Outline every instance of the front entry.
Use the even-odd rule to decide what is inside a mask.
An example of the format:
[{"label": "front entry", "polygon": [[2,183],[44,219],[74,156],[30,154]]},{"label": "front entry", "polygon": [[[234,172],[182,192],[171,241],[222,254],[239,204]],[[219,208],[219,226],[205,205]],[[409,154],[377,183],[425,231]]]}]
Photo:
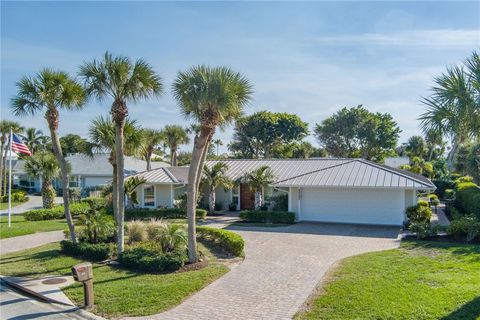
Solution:
[{"label": "front entry", "polygon": [[241,183],[243,184],[240,184],[240,209],[243,210],[251,210],[255,208],[255,196],[254,191],[250,189],[250,187],[246,184]]}]

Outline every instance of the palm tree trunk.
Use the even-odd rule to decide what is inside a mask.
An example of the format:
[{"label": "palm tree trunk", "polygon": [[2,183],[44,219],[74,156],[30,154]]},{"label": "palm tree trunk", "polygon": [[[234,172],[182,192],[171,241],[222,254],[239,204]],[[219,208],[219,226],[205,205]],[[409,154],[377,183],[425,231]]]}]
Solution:
[{"label": "palm tree trunk", "polygon": [[114,163],[112,163],[113,170],[112,187],[112,206],[114,214],[115,221],[118,223],[118,200],[117,181],[117,167],[116,162]]},{"label": "palm tree trunk", "polygon": [[457,153],[458,149],[460,145],[459,141],[456,139],[454,139],[452,143],[452,147],[450,151],[447,156],[447,166],[449,170],[452,170],[454,165],[455,157]]},{"label": "palm tree trunk", "polygon": [[262,198],[261,191],[258,189],[256,189],[255,192],[255,209],[257,210],[261,208],[262,204]]},{"label": "palm tree trunk", "polygon": [[124,203],[124,160],[124,118],[123,121],[116,122],[115,139],[115,151],[116,155],[117,171],[116,175],[117,179],[116,183],[117,187],[116,193],[118,206],[117,209],[117,252],[119,256],[124,250],[124,212],[125,208]]},{"label": "palm tree trunk", "polygon": [[51,132],[52,147],[60,167],[62,179],[62,191],[64,207],[64,212],[67,222],[69,230],[72,243],[75,244],[77,243],[75,231],[73,221],[70,210],[69,201],[69,180],[67,164],[63,155],[61,146],[59,138],[57,134],[56,129],[58,125],[58,111],[55,109],[47,111],[46,117],[49,124],[50,134]]},{"label": "palm tree trunk", "polygon": [[53,208],[54,204],[54,196],[52,199],[52,194],[54,194],[54,192],[51,180],[44,179],[42,185],[41,191],[42,197],[42,204],[43,208],[48,209],[49,209]]},{"label": "palm tree trunk", "polygon": [[209,211],[210,213],[214,213],[215,211],[215,201],[216,201],[215,197],[216,197],[215,193],[215,189],[211,188],[213,189],[210,189],[209,198]]},{"label": "palm tree trunk", "polygon": [[150,151],[148,151],[146,156],[146,160],[147,164],[146,168],[147,172],[149,170],[151,170],[151,164],[152,152]]},{"label": "palm tree trunk", "polygon": [[171,156],[170,163],[171,161],[171,166],[177,166],[177,149],[176,147],[172,147],[171,152]]}]

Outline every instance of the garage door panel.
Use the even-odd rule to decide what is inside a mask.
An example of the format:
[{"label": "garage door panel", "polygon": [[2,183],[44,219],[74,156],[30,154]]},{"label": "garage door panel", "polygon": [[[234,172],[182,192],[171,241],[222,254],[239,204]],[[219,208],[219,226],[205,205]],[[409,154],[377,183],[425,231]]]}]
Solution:
[{"label": "garage door panel", "polygon": [[348,223],[376,224],[399,225],[403,224],[404,214],[404,190],[384,190],[362,189],[337,189],[315,188],[306,188],[302,190],[301,205],[299,220]]}]

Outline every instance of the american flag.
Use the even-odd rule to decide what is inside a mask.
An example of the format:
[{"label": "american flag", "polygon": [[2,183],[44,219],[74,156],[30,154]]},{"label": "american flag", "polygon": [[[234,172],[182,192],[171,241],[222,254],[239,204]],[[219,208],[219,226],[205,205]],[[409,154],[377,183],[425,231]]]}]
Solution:
[{"label": "american flag", "polygon": [[12,133],[12,146],[11,144],[12,151],[26,154],[30,156],[33,154],[31,152],[23,141],[16,135]]}]

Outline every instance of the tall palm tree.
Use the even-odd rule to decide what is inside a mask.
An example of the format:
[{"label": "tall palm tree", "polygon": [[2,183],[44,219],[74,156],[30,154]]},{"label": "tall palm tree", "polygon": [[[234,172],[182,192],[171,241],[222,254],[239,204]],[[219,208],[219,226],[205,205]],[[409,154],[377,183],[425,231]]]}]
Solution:
[{"label": "tall palm tree", "polygon": [[46,144],[47,142],[48,144],[48,137],[44,135],[43,134],[42,130],[40,130],[32,127],[26,129],[24,134],[21,135],[22,138],[24,142],[32,153],[33,154],[41,150],[45,150]]},{"label": "tall palm tree", "polygon": [[216,150],[216,156],[220,155],[219,154],[219,146],[222,146],[223,144],[222,140],[220,139],[216,139],[214,140],[213,141],[214,146],[215,144]]},{"label": "tall palm tree", "polygon": [[45,152],[39,152],[30,157],[28,157],[25,163],[25,171],[28,175],[42,180],[42,185],[41,190],[43,207],[48,209],[53,208],[54,204],[55,195],[55,191],[53,187],[53,180],[60,175],[60,168],[57,161],[55,157],[52,153],[43,151]]},{"label": "tall palm tree", "polygon": [[209,213],[214,213],[215,209],[215,204],[216,200],[215,195],[215,188],[221,187],[227,190],[233,188],[233,183],[226,174],[229,166],[225,163],[220,162],[215,164],[210,168],[208,166],[204,166],[202,179],[203,185],[205,185],[208,189]]},{"label": "tall palm tree", "polygon": [[406,150],[410,157],[424,157],[426,153],[427,149],[427,145],[425,141],[422,136],[417,135],[415,136],[410,137],[406,145]]},{"label": "tall palm tree", "polygon": [[12,109],[14,114],[19,116],[22,115],[35,114],[42,111],[46,111],[44,115],[49,128],[53,151],[59,164],[62,178],[62,189],[65,215],[69,229],[72,242],[76,244],[76,239],[73,221],[70,211],[69,200],[69,179],[67,163],[63,155],[61,146],[57,130],[59,125],[59,109],[72,110],[78,110],[84,107],[86,99],[85,93],[81,85],[79,84],[65,72],[43,69],[38,74],[33,77],[24,77],[17,83],[18,93],[12,100]]},{"label": "tall palm tree", "polygon": [[244,76],[225,67],[195,66],[186,71],[179,73],[173,85],[173,93],[185,117],[192,119],[200,126],[199,132],[195,135],[192,156],[192,161],[189,167],[187,194],[188,240],[189,262],[197,262],[197,254],[195,220],[196,201],[199,183],[209,145],[217,127],[223,127],[230,124],[242,115],[244,106],[250,101],[252,91],[251,86]]},{"label": "tall palm tree", "polygon": [[275,182],[275,177],[270,167],[266,166],[262,166],[257,169],[250,172],[246,173],[242,179],[242,182],[247,184],[255,193],[255,209],[258,209],[263,206],[264,201],[262,192],[263,188],[268,186]]},{"label": "tall palm tree", "polygon": [[161,79],[147,62],[142,59],[132,62],[129,58],[121,56],[114,56],[106,51],[102,61],[94,60],[81,66],[79,74],[84,80],[86,89],[88,94],[94,96],[100,101],[108,97],[114,100],[111,106],[111,113],[112,119],[115,124],[115,158],[117,165],[117,188],[113,191],[117,193],[114,197],[114,210],[117,221],[117,248],[119,255],[124,249],[124,211],[125,207],[124,202],[124,151],[125,139],[124,134],[125,120],[128,115],[128,110],[127,103],[131,102],[135,103],[140,100],[147,99],[154,96],[159,96],[162,92],[162,83]]},{"label": "tall palm tree", "polygon": [[143,146],[144,144],[144,156],[147,163],[146,170],[151,170],[151,159],[155,148],[161,144],[165,141],[165,137],[162,131],[157,130],[153,129],[144,129],[142,132],[143,137],[144,141]]},{"label": "tall palm tree", "polygon": [[7,179],[6,168],[7,146],[7,142],[9,138],[10,130],[14,133],[21,133],[24,129],[18,122],[5,120],[1,120],[0,123],[0,183],[0,196],[6,194],[6,187]]},{"label": "tall palm tree", "polygon": [[167,125],[162,131],[164,138],[168,145],[170,149],[170,162],[171,166],[177,166],[177,153],[179,145],[185,144],[189,143],[189,139],[187,131],[181,126],[177,125]]},{"label": "tall palm tree", "polygon": [[435,153],[437,157],[443,154],[445,146],[443,139],[442,133],[437,130],[432,129],[425,132],[425,141],[427,145],[428,152],[428,156],[427,161],[431,161]]}]

